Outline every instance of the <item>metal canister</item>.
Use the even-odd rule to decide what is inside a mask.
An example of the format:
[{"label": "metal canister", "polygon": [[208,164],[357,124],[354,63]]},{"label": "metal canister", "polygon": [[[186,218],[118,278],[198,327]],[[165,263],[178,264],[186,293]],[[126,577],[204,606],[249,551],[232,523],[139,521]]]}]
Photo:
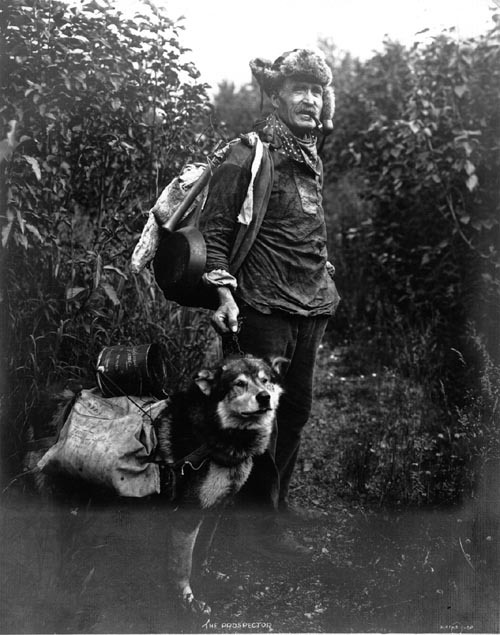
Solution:
[{"label": "metal canister", "polygon": [[142,396],[153,396],[164,399],[167,374],[167,370],[164,349],[159,344],[151,343],[142,345],[131,346],[121,345],[106,347],[100,353],[97,362],[97,383],[104,397],[129,395]]}]

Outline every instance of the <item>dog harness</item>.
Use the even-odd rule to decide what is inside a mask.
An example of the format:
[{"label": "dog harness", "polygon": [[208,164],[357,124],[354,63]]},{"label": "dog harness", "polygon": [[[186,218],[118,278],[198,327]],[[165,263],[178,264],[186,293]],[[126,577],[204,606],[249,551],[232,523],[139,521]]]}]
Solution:
[{"label": "dog harness", "polygon": [[161,459],[155,459],[154,462],[158,464],[160,473],[160,494],[170,502],[175,501],[179,479],[184,476],[184,470],[188,467],[196,471],[202,467],[208,459],[209,455],[208,445],[204,444],[178,461],[172,462]]}]

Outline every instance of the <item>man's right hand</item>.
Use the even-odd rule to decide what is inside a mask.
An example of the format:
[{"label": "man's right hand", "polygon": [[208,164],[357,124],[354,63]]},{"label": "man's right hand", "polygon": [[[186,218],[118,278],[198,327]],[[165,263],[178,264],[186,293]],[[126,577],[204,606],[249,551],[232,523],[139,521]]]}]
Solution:
[{"label": "man's right hand", "polygon": [[214,313],[211,320],[213,326],[219,334],[224,335],[233,332],[237,332],[238,328],[238,321],[239,309],[229,288],[227,287],[220,287],[217,289],[220,303],[216,311]]}]

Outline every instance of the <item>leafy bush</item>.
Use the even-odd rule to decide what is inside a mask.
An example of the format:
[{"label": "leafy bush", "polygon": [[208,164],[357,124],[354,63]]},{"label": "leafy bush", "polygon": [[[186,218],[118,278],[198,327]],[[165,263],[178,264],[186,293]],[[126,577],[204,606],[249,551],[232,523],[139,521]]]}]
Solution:
[{"label": "leafy bush", "polygon": [[[42,1],[30,6],[19,0],[5,0],[0,20],[2,104],[0,108],[0,165],[2,216],[2,260],[3,282],[2,325],[6,385],[4,403],[3,453],[19,455],[26,434],[28,417],[41,392],[55,383],[92,377],[98,353],[104,345],[159,341],[165,343],[178,382],[194,359],[203,355],[203,346],[209,335],[205,317],[187,319],[188,311],[165,303],[148,270],[135,278],[128,272],[128,259],[145,220],[144,214],[169,180],[188,159],[204,157],[211,135],[200,128],[210,110],[205,85],[199,82],[197,69],[183,57],[178,25],[161,12],[144,12],[127,19],[113,8],[112,0],[86,0],[78,7],[55,1]],[[194,331],[200,335],[195,344]]]},{"label": "leafy bush", "polygon": [[366,203],[361,224],[347,212],[341,216],[341,252],[347,259],[347,270],[340,269],[339,277],[346,276],[346,294],[352,270],[364,269],[365,303],[350,308],[361,310],[353,319],[362,320],[365,314],[371,322],[381,305],[395,307],[413,322],[439,321],[442,333],[456,346],[468,320],[473,319],[487,338],[490,351],[497,355],[498,280],[496,274],[499,265],[498,250],[498,104],[500,47],[499,30],[497,25],[488,36],[461,43],[444,34],[425,45],[416,45],[410,51],[388,42],[385,52],[376,56],[350,77],[340,76],[337,134],[328,149],[327,173],[341,175],[337,183],[337,210],[345,174],[357,173],[357,198]]},{"label": "leafy bush", "polygon": [[220,126],[226,131],[226,136],[230,139],[238,135],[252,130],[255,123],[261,116],[261,96],[260,91],[255,80],[250,84],[244,85],[236,91],[235,84],[225,81],[218,86],[218,92],[214,97],[214,113]]}]

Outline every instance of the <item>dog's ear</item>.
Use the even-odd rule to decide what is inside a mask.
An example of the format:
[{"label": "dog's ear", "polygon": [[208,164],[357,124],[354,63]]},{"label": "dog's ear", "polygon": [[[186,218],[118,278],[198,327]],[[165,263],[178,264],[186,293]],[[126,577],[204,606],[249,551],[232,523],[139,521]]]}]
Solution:
[{"label": "dog's ear", "polygon": [[213,371],[205,369],[201,369],[195,377],[194,380],[195,383],[203,394],[207,396],[211,394],[215,377],[215,375]]},{"label": "dog's ear", "polygon": [[271,368],[274,374],[281,378],[283,377],[288,367],[290,361],[288,358],[277,356],[269,358],[266,360]]}]

